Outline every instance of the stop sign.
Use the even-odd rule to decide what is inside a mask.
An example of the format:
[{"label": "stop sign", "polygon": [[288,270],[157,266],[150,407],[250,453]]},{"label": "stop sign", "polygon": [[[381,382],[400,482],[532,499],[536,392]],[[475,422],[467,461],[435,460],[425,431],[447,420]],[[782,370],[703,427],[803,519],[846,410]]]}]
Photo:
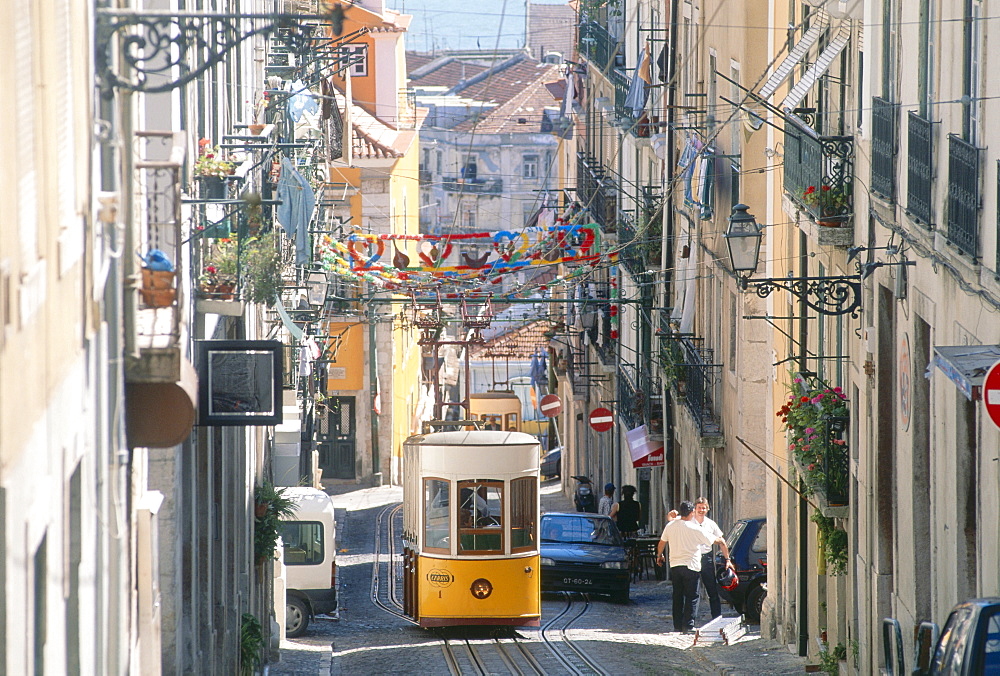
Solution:
[{"label": "stop sign", "polygon": [[985,377],[983,384],[983,401],[985,410],[995,425],[1000,428],[1000,362],[996,362],[990,369]]},{"label": "stop sign", "polygon": [[558,416],[562,411],[562,404],[560,398],[554,394],[547,394],[540,399],[539,408],[543,415],[550,418]]},{"label": "stop sign", "polygon": [[591,412],[589,418],[589,425],[596,431],[601,432],[610,430],[613,426],[614,420],[612,411],[606,408],[598,407]]}]

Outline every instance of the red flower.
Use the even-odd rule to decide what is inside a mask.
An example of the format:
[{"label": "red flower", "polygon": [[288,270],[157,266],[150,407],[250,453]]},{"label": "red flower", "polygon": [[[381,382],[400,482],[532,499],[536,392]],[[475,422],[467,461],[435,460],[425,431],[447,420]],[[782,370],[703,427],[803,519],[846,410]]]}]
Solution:
[{"label": "red flower", "polygon": [[804,192],[805,196],[813,193],[817,190],[815,186],[809,186]]},{"label": "red flower", "polygon": [[809,397],[805,396],[801,396],[803,397],[800,397],[800,402],[805,403],[810,401]]}]

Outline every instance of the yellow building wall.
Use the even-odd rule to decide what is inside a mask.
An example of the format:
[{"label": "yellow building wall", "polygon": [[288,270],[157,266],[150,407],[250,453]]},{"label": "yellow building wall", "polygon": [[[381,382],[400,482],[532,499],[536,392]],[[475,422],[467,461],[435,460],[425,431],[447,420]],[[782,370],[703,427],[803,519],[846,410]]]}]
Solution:
[{"label": "yellow building wall", "polygon": [[328,367],[327,391],[338,390],[362,390],[364,386],[364,375],[367,364],[365,357],[365,348],[367,336],[364,323],[343,323],[332,322],[325,326],[333,344],[330,356],[332,360]]}]

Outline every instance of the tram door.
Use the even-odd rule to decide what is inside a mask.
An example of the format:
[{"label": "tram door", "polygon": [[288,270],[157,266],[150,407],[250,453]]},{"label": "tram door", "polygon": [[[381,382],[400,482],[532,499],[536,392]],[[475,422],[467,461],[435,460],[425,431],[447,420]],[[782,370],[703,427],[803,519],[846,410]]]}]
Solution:
[{"label": "tram door", "polygon": [[319,452],[319,466],[322,470],[324,477],[339,479],[356,479],[355,464],[355,397],[331,397],[324,401],[325,415],[318,416],[318,424],[316,432],[317,447]]}]

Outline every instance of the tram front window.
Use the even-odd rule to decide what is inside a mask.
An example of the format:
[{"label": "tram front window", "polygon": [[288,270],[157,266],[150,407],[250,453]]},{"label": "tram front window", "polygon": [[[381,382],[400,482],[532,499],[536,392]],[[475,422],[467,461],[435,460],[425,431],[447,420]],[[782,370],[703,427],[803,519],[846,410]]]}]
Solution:
[{"label": "tram front window", "polygon": [[503,549],[503,481],[477,480],[477,481],[459,481],[459,553],[502,553]]},{"label": "tram front window", "polygon": [[449,482],[441,479],[424,479],[424,504],[425,508],[424,521],[424,549],[448,551],[450,547],[449,538]]},{"label": "tram front window", "polygon": [[503,429],[503,414],[482,414],[480,417],[484,424],[482,429],[499,431]]}]

